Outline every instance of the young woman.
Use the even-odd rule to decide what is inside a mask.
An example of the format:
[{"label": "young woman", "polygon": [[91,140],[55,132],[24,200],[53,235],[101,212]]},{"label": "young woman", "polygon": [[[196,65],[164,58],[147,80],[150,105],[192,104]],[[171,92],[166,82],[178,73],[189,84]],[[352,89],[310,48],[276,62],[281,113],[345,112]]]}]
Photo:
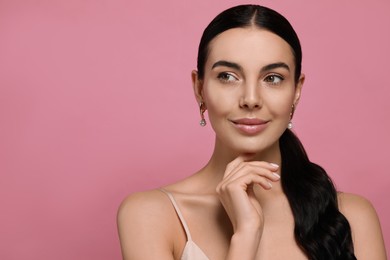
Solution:
[{"label": "young woman", "polygon": [[301,143],[291,131],[291,120],[300,98],[305,77],[301,72],[301,49],[298,37],[288,21],[277,12],[261,6],[243,5],[226,10],[215,18],[204,31],[199,47],[197,71],[191,72],[195,95],[200,107],[201,125],[206,124],[203,115],[207,109],[210,122],[216,134],[214,151],[207,165],[192,176],[161,189],[134,194],[125,199],[118,212],[118,225],[122,251],[124,259],[273,259],[345,259],[376,260],[387,259],[379,222],[374,209],[368,201],[358,196],[344,193],[337,193],[329,177],[321,167],[309,161]]}]

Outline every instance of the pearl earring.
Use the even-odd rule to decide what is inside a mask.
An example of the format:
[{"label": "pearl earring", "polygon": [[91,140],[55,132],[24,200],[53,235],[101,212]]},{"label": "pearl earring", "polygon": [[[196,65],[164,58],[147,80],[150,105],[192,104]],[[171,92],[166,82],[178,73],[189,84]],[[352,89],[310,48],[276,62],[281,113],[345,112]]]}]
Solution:
[{"label": "pearl earring", "polygon": [[296,105],[292,104],[290,115],[290,120],[287,126],[288,129],[292,129],[293,128],[293,124],[291,120],[292,120],[293,115],[295,111],[295,106]]},{"label": "pearl earring", "polygon": [[204,103],[201,101],[199,105],[200,113],[201,117],[200,124],[202,127],[206,126],[207,123],[204,117],[204,113],[206,109],[204,107]]}]

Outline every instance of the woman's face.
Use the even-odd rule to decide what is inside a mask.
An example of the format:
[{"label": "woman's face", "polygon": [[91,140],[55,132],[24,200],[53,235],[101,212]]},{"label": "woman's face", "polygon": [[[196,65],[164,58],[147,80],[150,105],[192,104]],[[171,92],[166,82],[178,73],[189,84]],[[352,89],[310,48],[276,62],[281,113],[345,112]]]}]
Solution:
[{"label": "woman's face", "polygon": [[195,93],[199,102],[203,101],[207,109],[210,122],[216,133],[217,143],[223,147],[232,150],[237,153],[254,153],[263,152],[269,149],[275,148],[278,143],[279,138],[286,129],[291,116],[292,106],[297,104],[304,79],[303,75],[297,84],[294,80],[295,63],[291,48],[288,43],[278,36],[268,31],[255,28],[235,28],[223,32],[211,41],[209,47],[209,55],[205,65],[205,71],[203,80],[198,79],[197,73],[193,71],[193,78]]}]

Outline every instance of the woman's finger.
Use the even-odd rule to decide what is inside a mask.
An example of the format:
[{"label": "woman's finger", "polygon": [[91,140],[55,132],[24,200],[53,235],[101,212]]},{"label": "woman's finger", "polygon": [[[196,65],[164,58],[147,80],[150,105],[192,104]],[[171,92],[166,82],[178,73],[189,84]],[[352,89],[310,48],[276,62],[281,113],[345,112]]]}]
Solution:
[{"label": "woman's finger", "polygon": [[243,154],[241,155],[240,155],[228,164],[225,171],[224,178],[231,174],[235,169],[241,165],[241,163],[245,162],[245,161],[250,159],[254,156],[253,155],[247,154]]},{"label": "woman's finger", "polygon": [[[242,176],[247,175],[253,173],[268,179],[274,182],[279,180],[280,179],[280,175],[276,173],[275,169],[270,170],[270,168],[268,165],[268,169],[264,167],[255,164],[247,163],[242,163],[241,165],[236,167],[233,171],[226,175],[222,181],[223,183],[227,182],[231,182],[234,181]],[[267,164],[269,163],[265,163],[263,164]]]}]

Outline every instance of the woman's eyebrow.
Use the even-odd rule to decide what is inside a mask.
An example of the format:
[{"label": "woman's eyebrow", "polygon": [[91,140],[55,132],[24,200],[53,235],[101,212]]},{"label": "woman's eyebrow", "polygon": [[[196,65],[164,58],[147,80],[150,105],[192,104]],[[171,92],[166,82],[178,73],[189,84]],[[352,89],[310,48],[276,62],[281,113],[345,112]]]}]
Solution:
[{"label": "woman's eyebrow", "polygon": [[238,64],[236,63],[223,60],[222,60],[215,62],[212,67],[213,70],[215,67],[222,66],[232,68],[237,70],[242,71],[242,67]]},{"label": "woman's eyebrow", "polygon": [[279,62],[275,63],[269,64],[265,66],[261,69],[261,72],[264,72],[278,68],[284,68],[288,70],[289,72],[290,70],[290,69],[288,65],[286,63],[282,62]]},{"label": "woman's eyebrow", "polygon": [[[220,66],[232,68],[241,71],[243,71],[242,67],[239,64],[232,62],[224,60],[220,60],[220,61],[215,62],[212,67],[213,70],[216,67]],[[265,66],[261,69],[261,72],[264,72],[278,68],[284,68],[289,71],[290,71],[290,68],[286,63],[282,62],[278,62],[276,63],[272,63]]]}]

